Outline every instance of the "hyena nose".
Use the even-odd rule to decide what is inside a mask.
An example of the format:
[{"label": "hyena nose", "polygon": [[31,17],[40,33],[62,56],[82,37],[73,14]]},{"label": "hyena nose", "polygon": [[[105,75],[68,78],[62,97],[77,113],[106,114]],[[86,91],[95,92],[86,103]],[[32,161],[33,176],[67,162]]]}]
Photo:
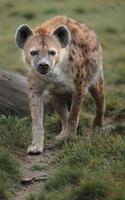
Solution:
[{"label": "hyena nose", "polygon": [[38,66],[38,72],[42,74],[46,74],[47,73],[49,68],[49,64],[45,63],[39,63]]},{"label": "hyena nose", "polygon": [[40,63],[38,66],[39,69],[48,69],[49,65],[46,63]]}]

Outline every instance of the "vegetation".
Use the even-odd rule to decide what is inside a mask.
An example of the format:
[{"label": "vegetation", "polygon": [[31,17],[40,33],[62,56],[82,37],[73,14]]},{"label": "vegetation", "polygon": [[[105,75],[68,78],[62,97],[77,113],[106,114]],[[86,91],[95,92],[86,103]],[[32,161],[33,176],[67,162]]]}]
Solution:
[{"label": "vegetation", "polygon": [[[102,135],[95,134],[91,135],[90,126],[91,128],[95,105],[90,95],[87,96],[83,110],[81,113],[80,123],[78,131],[78,137],[69,141],[62,143],[58,149],[56,159],[54,164],[56,168],[55,172],[49,178],[42,192],[37,195],[30,194],[27,200],[48,200],[53,199],[64,200],[93,200],[97,199],[102,200],[121,200],[125,199],[125,138],[125,106],[124,102],[125,96],[125,57],[124,53],[125,39],[124,35],[125,29],[124,16],[125,4],[125,0],[111,0],[107,1],[101,0],[88,1],[82,0],[41,0],[31,1],[25,0],[20,1],[12,0],[0,0],[0,17],[1,21],[0,38],[0,67],[9,70],[13,70],[25,74],[26,68],[20,56],[20,51],[15,47],[14,36],[16,28],[21,24],[29,24],[32,28],[49,18],[55,15],[62,14],[75,18],[88,24],[97,32],[103,47],[105,85],[106,101],[105,124],[105,129]],[[16,151],[26,149],[31,139],[31,120],[29,116],[3,116],[1,113],[0,118],[0,199],[4,200],[9,199],[14,192],[17,185],[15,184],[18,180],[20,172],[18,163],[15,157]],[[45,144],[52,143],[60,128],[60,121],[56,114],[46,110],[44,120],[46,133],[45,138]],[[42,170],[45,166],[34,165],[31,170]]]},{"label": "vegetation", "polygon": [[58,155],[56,161],[57,169],[54,174],[50,176],[42,192],[38,196],[34,195],[28,197],[29,200],[53,200],[51,199],[60,200],[93,200],[97,199],[102,200],[120,200],[125,199],[125,189],[124,178],[125,174],[124,170],[125,166],[125,146],[124,137],[120,135],[112,134],[109,135],[105,134],[103,135],[97,135],[85,136],[83,140],[79,137],[63,144],[63,148]]},{"label": "vegetation", "polygon": [[15,157],[4,148],[2,147],[0,147],[0,198],[1,200],[5,200],[10,199],[11,195],[14,194],[14,188],[17,188],[18,185],[17,182],[19,180],[20,172],[20,166]]}]

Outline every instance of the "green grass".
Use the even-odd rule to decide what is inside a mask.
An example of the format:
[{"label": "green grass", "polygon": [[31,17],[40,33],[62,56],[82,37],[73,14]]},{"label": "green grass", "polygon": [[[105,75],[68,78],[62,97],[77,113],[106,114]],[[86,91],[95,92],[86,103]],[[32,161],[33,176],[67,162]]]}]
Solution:
[{"label": "green grass", "polygon": [[76,0],[66,0],[62,1],[54,0],[37,0],[35,1],[31,0],[30,2],[27,0],[18,1],[14,0],[1,0],[0,3],[1,32],[0,43],[1,41],[0,59],[0,63],[1,67],[6,68],[12,69],[24,73],[25,71],[25,67],[23,63],[20,55],[20,51],[16,49],[15,45],[14,36],[16,29],[19,25],[24,23],[29,24],[32,28],[38,25],[47,19],[52,17],[52,16],[60,14],[67,15],[89,24],[98,34],[102,44],[104,47],[104,63],[105,67],[112,71],[113,75],[115,73],[113,69],[117,69],[117,67],[122,65],[125,70],[124,53],[124,43],[125,45],[124,36],[125,27],[124,22],[124,14],[125,4],[124,0],[109,0],[108,2],[103,0],[94,0],[93,2],[90,0],[87,1],[83,0],[74,1]]},{"label": "green grass", "polygon": [[53,200],[51,199],[60,200],[93,200],[97,199],[102,200],[116,200],[125,199],[125,174],[124,170],[125,166],[125,137],[115,134],[105,134],[103,135],[97,135],[85,136],[84,138],[78,137],[78,138],[68,142],[65,142],[62,149],[58,155],[56,162],[57,168],[54,174],[50,176],[42,192],[37,195],[39,196],[33,195],[31,199],[29,195],[29,199],[38,200]]},{"label": "green grass", "polygon": [[[105,118],[107,126],[112,125],[112,128],[108,129],[101,135],[89,135],[92,124],[93,114],[95,110],[95,105],[93,100],[89,94],[85,100],[84,109],[81,113],[80,122],[78,130],[78,138],[66,142],[59,148],[55,163],[55,173],[50,176],[45,186],[44,191],[37,195],[30,194],[27,200],[52,200],[50,199],[67,200],[121,200],[125,199],[125,175],[124,171],[125,167],[125,106],[124,102],[125,96],[125,57],[124,53],[125,43],[125,25],[124,20],[125,0],[111,0],[107,1],[101,0],[88,1],[84,0],[40,0],[32,1],[24,0],[20,1],[12,0],[0,0],[0,17],[1,21],[0,38],[0,67],[4,69],[17,71],[25,75],[26,71],[26,67],[22,60],[20,51],[16,48],[14,39],[15,31],[20,24],[28,24],[33,28],[49,18],[59,14],[67,15],[90,25],[97,33],[100,39],[103,49],[104,72],[105,80],[106,106]],[[0,195],[0,199],[10,199],[15,190],[15,182],[18,181],[18,165],[14,155],[17,151],[26,149],[31,140],[31,120],[29,116],[4,116],[0,114],[0,144],[2,149],[0,152],[0,159],[6,159],[1,161],[4,165],[0,165]],[[45,112],[44,121],[45,129],[46,133],[45,138],[45,144],[52,143],[55,137],[59,132],[61,128],[59,118],[54,112],[53,114],[50,106]],[[34,165],[32,170],[41,170],[44,166],[40,166]],[[11,155],[8,151],[12,151]]]},{"label": "green grass", "polygon": [[13,156],[10,152],[9,154],[9,150],[7,150],[1,146],[0,147],[0,199],[3,200],[9,200],[14,193],[14,189],[16,189],[17,188],[19,183],[18,183],[20,175],[20,166],[14,155]]},{"label": "green grass", "polygon": [[42,171],[45,167],[46,166],[41,166],[40,164],[36,164],[32,166],[31,169],[33,171]]},{"label": "green grass", "polygon": [[29,142],[30,142],[31,136],[31,121],[29,117],[20,117],[8,116],[10,117],[5,117],[1,119],[0,122],[0,144],[5,145],[3,146],[9,147],[14,150],[18,148],[26,148]]}]

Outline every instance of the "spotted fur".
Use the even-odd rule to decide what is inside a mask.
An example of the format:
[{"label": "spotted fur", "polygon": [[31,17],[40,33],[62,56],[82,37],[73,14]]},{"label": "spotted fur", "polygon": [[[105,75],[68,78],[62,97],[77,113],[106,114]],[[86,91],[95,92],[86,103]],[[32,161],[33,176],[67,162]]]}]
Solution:
[{"label": "spotted fur", "polygon": [[[82,104],[89,89],[95,100],[97,110],[93,126],[94,125],[100,129],[103,123],[104,107],[104,82],[102,64],[102,57],[101,46],[97,37],[95,33],[88,26],[73,19],[63,16],[56,16],[32,30],[30,29],[26,35],[27,27],[22,31],[25,32],[25,38],[28,34],[28,36],[24,41],[24,37],[22,37],[21,33],[23,26],[17,30],[16,38],[17,44],[20,44],[19,48],[23,49],[25,60],[28,66],[29,99],[33,124],[33,140],[32,144],[28,149],[28,153],[41,153],[43,149],[44,132],[43,123],[43,102],[47,92],[47,99],[49,94],[52,98],[52,102],[55,108],[61,119],[62,125],[62,129],[61,133],[57,137],[57,139],[60,139],[76,134],[79,120],[79,116]],[[44,62],[49,63],[49,69],[46,74],[40,74],[36,69],[37,63],[45,61]],[[35,60],[35,57],[31,59],[30,50],[33,48],[37,49],[39,53],[39,57]],[[56,49],[56,55],[54,56],[48,54],[49,49]],[[66,102],[67,102],[67,96],[71,101],[70,111],[68,110]],[[23,44],[20,42],[23,41]]]}]

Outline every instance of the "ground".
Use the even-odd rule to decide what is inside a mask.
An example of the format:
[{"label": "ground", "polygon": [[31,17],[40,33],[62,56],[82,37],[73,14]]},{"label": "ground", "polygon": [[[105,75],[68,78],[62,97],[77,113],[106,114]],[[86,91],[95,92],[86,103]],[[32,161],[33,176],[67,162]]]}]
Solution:
[{"label": "ground", "polygon": [[[48,109],[45,113],[44,122],[46,131],[45,140],[45,151],[42,156],[34,157],[26,155],[25,151],[31,139],[31,119],[29,114],[23,114],[15,116],[6,116],[0,115],[0,199],[5,200],[13,198],[16,194],[16,199],[25,199],[24,195],[26,195],[28,200],[49,200],[53,199],[64,200],[70,200],[74,198],[76,200],[93,200],[97,199],[102,200],[125,200],[125,183],[124,179],[125,175],[124,171],[125,167],[125,106],[124,102],[125,96],[125,40],[124,34],[125,30],[124,16],[125,4],[125,0],[111,0],[107,1],[101,0],[88,1],[82,0],[66,0],[62,1],[56,0],[40,0],[32,1],[24,0],[20,1],[12,0],[0,0],[0,17],[1,21],[0,36],[0,67],[4,69],[17,71],[22,74],[26,74],[26,67],[23,62],[21,56],[21,52],[16,48],[14,38],[15,31],[18,25],[26,23],[33,27],[40,24],[43,21],[55,15],[60,14],[67,15],[76,19],[87,23],[95,30],[99,37],[103,48],[103,55],[106,101],[105,124],[105,131],[100,135],[96,134],[92,135],[90,129],[95,109],[94,103],[90,95],[87,96],[81,114],[78,132],[78,137],[64,142],[59,146],[54,147],[54,149],[48,149],[49,145],[54,143],[55,136],[59,133],[60,127],[60,122],[57,115]],[[27,178],[30,183],[27,185],[20,184],[23,178]],[[34,191],[39,190],[36,195],[27,194]],[[37,181],[41,176],[44,180]],[[34,177],[32,182],[31,177]]]},{"label": "ground", "polygon": [[45,182],[53,169],[53,167],[54,153],[52,149],[50,150],[46,150],[42,156],[41,155],[33,156],[27,155],[26,152],[19,152],[18,157],[19,162],[21,165],[21,170],[22,174],[21,179],[21,185],[20,189],[16,192],[15,199],[16,200],[22,200],[26,198],[28,194],[32,191],[36,192],[40,192],[41,188],[43,187]]}]

